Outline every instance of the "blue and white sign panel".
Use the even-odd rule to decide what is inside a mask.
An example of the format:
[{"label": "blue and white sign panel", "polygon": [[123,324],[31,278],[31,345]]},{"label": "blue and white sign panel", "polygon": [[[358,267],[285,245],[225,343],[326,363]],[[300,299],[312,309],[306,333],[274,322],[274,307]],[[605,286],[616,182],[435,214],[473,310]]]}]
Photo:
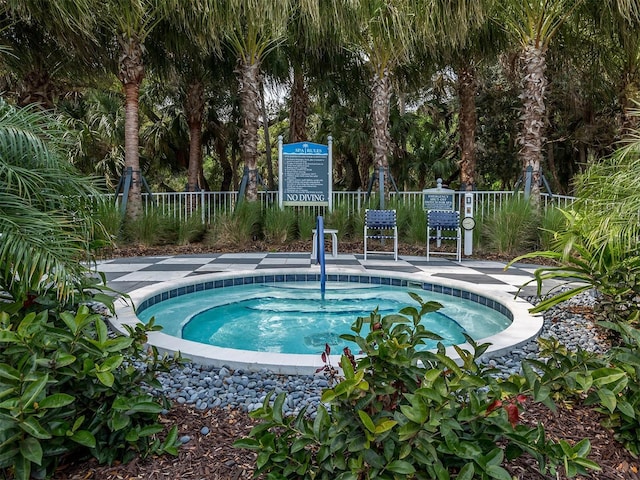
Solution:
[{"label": "blue and white sign panel", "polygon": [[437,188],[427,189],[423,190],[423,209],[426,211],[432,210],[445,211],[452,211],[456,210],[454,202],[455,192],[456,191],[442,187],[442,179],[437,178]]},{"label": "blue and white sign panel", "polygon": [[279,190],[281,206],[297,206],[310,205],[331,207],[332,191],[332,177],[331,138],[329,138],[329,145],[325,145],[308,142],[302,142],[283,145],[281,136],[279,142]]}]

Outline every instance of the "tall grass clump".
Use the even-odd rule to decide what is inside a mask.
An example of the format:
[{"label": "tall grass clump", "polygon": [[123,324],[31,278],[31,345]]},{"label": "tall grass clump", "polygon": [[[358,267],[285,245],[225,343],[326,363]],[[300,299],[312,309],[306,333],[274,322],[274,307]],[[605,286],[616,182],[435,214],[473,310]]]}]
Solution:
[{"label": "tall grass clump", "polygon": [[325,220],[326,228],[334,229],[338,229],[338,238],[342,238],[349,237],[353,230],[351,218],[349,214],[349,209],[347,203],[341,203],[334,206],[333,211],[327,215],[327,219]]},{"label": "tall grass clump", "polygon": [[534,247],[536,240],[536,230],[539,223],[539,218],[535,209],[529,201],[520,196],[515,196],[505,202],[493,214],[489,215],[483,223],[482,238],[486,248],[498,254],[512,255]]},{"label": "tall grass clump", "polygon": [[181,220],[176,219],[174,224],[176,241],[179,245],[186,245],[192,243],[200,242],[203,238],[207,229],[206,225],[202,221],[202,216],[200,210],[198,209],[189,216]]},{"label": "tall grass clump", "polygon": [[297,224],[295,212],[289,208],[282,209],[275,205],[265,210],[263,232],[265,241],[269,243],[280,244],[285,244],[294,238]]},{"label": "tall grass clump", "polygon": [[301,209],[296,212],[297,218],[297,226],[298,238],[301,240],[310,240],[312,236],[312,229],[314,229],[316,225],[316,215],[311,211],[305,209]]},{"label": "tall grass clump", "polygon": [[398,235],[409,243],[416,245],[426,245],[426,214],[418,205],[407,209],[407,217],[398,218],[398,224],[399,226],[403,225],[404,233]]},{"label": "tall grass clump", "polygon": [[96,232],[95,240],[105,240],[112,242],[120,238],[122,234],[123,222],[123,216],[118,205],[112,202],[106,201],[97,202],[92,211],[93,218],[103,227]]},{"label": "tall grass clump", "polygon": [[244,201],[232,212],[223,213],[217,216],[205,238],[206,243],[222,246],[226,245],[243,246],[248,244],[261,234],[261,222],[262,218],[261,205],[257,202],[252,202]]},{"label": "tall grass clump", "polygon": [[175,221],[173,215],[168,215],[155,208],[150,208],[136,219],[125,221],[123,227],[123,234],[126,241],[146,246],[151,246],[164,245],[176,242]]},{"label": "tall grass clump", "polygon": [[541,222],[538,235],[539,246],[541,250],[552,250],[556,248],[558,243],[557,233],[566,230],[567,226],[567,218],[561,209],[555,206],[546,209],[541,216]]}]

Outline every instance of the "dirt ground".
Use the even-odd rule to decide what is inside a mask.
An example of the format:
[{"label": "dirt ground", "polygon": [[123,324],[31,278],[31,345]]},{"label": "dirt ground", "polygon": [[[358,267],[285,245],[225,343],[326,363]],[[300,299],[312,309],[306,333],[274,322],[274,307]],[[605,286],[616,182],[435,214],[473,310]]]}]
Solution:
[{"label": "dirt ground", "polygon": [[[128,464],[98,465],[93,459],[78,463],[62,462],[55,477],[59,480],[128,480],[141,479],[158,480],[162,479],[181,480],[215,480],[248,479],[253,477],[255,455],[250,451],[235,449],[232,445],[236,439],[247,434],[255,423],[247,414],[237,410],[215,409],[202,412],[185,405],[175,404],[162,420],[167,426],[178,425],[180,436],[189,435],[192,439],[182,446],[177,457],[168,455],[134,460]],[[580,405],[560,406],[555,413],[542,406],[527,404],[522,415],[523,422],[534,425],[542,422],[549,438],[564,438],[574,443],[588,437],[593,447],[589,458],[599,464],[603,470],[584,476],[573,477],[580,479],[616,479],[640,480],[640,463],[614,439],[613,432],[601,426],[601,415],[589,407]],[[199,245],[194,246],[150,248],[138,247],[113,250],[104,254],[110,256],[131,256],[230,251],[226,249],[214,249]],[[541,475],[534,459],[523,457],[505,466],[517,480],[565,479],[565,476]],[[309,242],[300,242],[284,247],[278,247],[279,251],[308,251]],[[350,245],[346,242],[340,242],[340,252],[350,251],[361,252],[361,243]],[[400,249],[401,254],[412,255],[424,255],[416,247],[402,245]],[[266,245],[257,243],[250,246],[245,246],[242,251],[273,251]],[[205,425],[211,433],[204,435],[200,432]]]}]

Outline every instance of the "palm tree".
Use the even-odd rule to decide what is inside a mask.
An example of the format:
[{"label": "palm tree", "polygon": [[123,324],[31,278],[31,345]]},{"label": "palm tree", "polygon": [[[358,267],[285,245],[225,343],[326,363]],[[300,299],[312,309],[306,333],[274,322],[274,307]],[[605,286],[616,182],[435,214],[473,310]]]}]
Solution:
[{"label": "palm tree", "polygon": [[[242,125],[240,133],[243,163],[248,173],[248,180],[246,194],[247,200],[254,202],[257,198],[257,183],[258,135],[260,112],[261,63],[270,52],[285,39],[287,23],[293,10],[293,2],[289,0],[233,0],[222,4],[220,14],[211,20],[223,25],[226,41],[236,57],[242,116]],[[313,12],[316,6],[314,1],[308,0],[296,3],[306,11]]]},{"label": "palm tree", "polygon": [[503,5],[496,20],[505,28],[508,35],[517,41],[520,48],[520,60],[522,67],[522,126],[517,142],[520,148],[519,155],[521,160],[523,175],[529,166],[532,170],[531,200],[535,205],[539,205],[542,157],[545,144],[545,125],[547,121],[547,112],[545,102],[545,94],[548,82],[545,72],[547,51],[551,42],[564,22],[573,14],[575,9],[585,0],[511,0]]},{"label": "palm tree", "polygon": [[[353,23],[346,26],[345,32],[350,42],[365,57],[371,76],[370,90],[371,94],[371,110],[373,161],[378,172],[387,171],[389,164],[388,157],[391,145],[389,129],[390,108],[392,91],[391,77],[396,67],[406,59],[416,35],[415,10],[411,3],[400,0],[381,2],[377,0],[366,0],[352,4],[352,11],[345,14],[345,18],[353,18]],[[384,189],[388,192],[388,185],[385,181]]]},{"label": "palm tree", "polygon": [[91,52],[90,40],[96,19],[92,12],[90,0],[79,0],[75,2],[60,0],[45,2],[26,0],[8,0],[0,5],[0,17],[1,61],[8,87],[4,87],[3,96],[13,96],[19,105],[37,104],[46,109],[52,109],[61,96],[80,85],[86,85],[98,73],[95,68],[88,71],[85,63]]},{"label": "palm tree", "polygon": [[69,163],[66,156],[73,140],[73,133],[61,127],[59,119],[39,111],[35,105],[19,109],[8,105],[4,100],[0,100],[0,233],[0,291],[9,293],[12,300],[21,301],[31,294],[39,294],[52,289],[63,299],[72,294],[73,282],[87,270],[80,261],[87,258],[89,242],[96,227],[91,217],[91,197],[99,194],[93,182],[81,176]]},{"label": "palm tree", "polygon": [[160,20],[162,12],[158,0],[107,0],[99,14],[106,30],[106,45],[113,41],[117,46],[115,53],[117,57],[117,76],[123,87],[125,95],[125,170],[131,169],[132,175],[129,192],[125,192],[128,197],[125,216],[130,219],[136,219],[142,212],[142,199],[141,195],[142,177],[139,156],[139,93],[141,84],[145,74],[145,41]]}]

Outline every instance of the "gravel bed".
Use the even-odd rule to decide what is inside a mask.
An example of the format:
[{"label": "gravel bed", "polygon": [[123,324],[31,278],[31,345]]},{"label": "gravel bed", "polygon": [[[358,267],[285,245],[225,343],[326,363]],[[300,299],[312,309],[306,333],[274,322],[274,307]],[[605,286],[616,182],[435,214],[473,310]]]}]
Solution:
[{"label": "gravel bed", "polygon": [[[302,408],[307,407],[307,413],[313,415],[320,401],[321,391],[329,386],[327,379],[320,374],[313,376],[290,376],[275,374],[266,370],[252,372],[192,364],[188,364],[173,368],[171,372],[159,375],[163,393],[179,404],[189,404],[202,411],[212,408],[235,408],[245,411],[252,411],[261,406],[267,394],[273,390],[277,394],[283,392],[287,393],[284,409],[287,414],[297,414]],[[540,336],[546,338],[554,337],[570,349],[575,349],[579,346],[586,350],[602,353],[607,349],[606,342],[599,337],[591,322],[580,313],[584,308],[593,306],[596,301],[595,292],[589,291],[545,312],[543,329]],[[497,376],[503,378],[519,373],[521,361],[526,358],[538,358],[538,344],[533,340],[515,349],[507,355],[481,360],[486,364],[498,370]],[[528,301],[534,303],[535,299],[529,297]]]}]

